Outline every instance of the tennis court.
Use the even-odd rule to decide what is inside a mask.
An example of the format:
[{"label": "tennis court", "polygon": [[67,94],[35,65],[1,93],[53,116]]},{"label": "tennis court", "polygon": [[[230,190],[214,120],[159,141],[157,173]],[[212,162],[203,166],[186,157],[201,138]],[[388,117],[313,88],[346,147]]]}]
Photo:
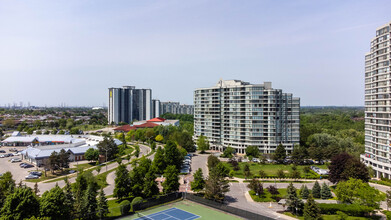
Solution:
[{"label": "tennis court", "polygon": [[203,219],[226,220],[237,220],[241,218],[201,205],[187,200],[181,200],[176,202],[170,203],[160,206],[141,211],[134,215],[122,218],[122,220],[184,220]]},{"label": "tennis court", "polygon": [[165,210],[152,214],[145,216],[140,217],[135,220],[178,220],[178,219],[183,220],[191,220],[195,219],[200,218],[200,216],[192,214],[192,213],[176,208],[172,208]]}]

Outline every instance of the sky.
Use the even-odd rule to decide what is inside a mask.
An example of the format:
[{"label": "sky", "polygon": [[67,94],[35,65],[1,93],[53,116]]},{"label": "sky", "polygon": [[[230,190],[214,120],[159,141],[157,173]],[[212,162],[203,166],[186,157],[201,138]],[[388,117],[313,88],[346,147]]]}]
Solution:
[{"label": "sky", "polygon": [[247,1],[227,0],[216,1],[199,0],[131,1],[109,0],[18,1],[0,0],[0,106],[21,102],[39,106],[59,106],[62,102],[69,106],[100,106],[108,104],[108,88],[129,85],[139,88],[152,88],[152,97],[164,101],[178,101],[185,104],[192,104],[194,89],[214,86],[219,79],[237,79],[256,84],[271,81],[273,87],[300,97],[302,106],[364,106],[364,54],[369,51],[370,41],[375,35],[376,28],[391,21],[391,1],[335,0],[265,0]]}]

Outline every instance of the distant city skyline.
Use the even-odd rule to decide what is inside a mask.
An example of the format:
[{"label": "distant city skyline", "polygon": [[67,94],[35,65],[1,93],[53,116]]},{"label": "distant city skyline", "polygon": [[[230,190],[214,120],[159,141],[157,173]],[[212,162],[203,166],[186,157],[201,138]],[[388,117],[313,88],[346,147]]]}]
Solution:
[{"label": "distant city skyline", "polygon": [[256,83],[271,81],[274,87],[281,88],[300,97],[302,106],[364,106],[364,56],[375,33],[376,28],[391,21],[389,10],[391,2],[384,0],[374,2],[361,0],[335,1],[204,1],[100,1],[61,1],[17,2],[0,0],[0,73],[1,77],[0,96],[0,106],[21,102],[35,106],[59,106],[62,102],[69,106],[108,106],[107,88],[129,86],[154,90],[153,98],[163,101],[173,101],[193,105],[193,91],[197,88],[207,87],[221,78],[225,80],[235,79]]}]

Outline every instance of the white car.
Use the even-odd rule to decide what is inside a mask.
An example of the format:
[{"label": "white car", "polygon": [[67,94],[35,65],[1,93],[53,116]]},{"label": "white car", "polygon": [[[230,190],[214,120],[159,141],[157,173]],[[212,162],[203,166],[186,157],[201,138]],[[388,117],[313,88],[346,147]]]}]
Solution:
[{"label": "white car", "polygon": [[17,162],[21,162],[21,159],[19,158],[12,158],[11,161],[13,163]]},{"label": "white car", "polygon": [[38,179],[39,177],[40,176],[29,174],[31,175],[26,176],[25,179]]}]

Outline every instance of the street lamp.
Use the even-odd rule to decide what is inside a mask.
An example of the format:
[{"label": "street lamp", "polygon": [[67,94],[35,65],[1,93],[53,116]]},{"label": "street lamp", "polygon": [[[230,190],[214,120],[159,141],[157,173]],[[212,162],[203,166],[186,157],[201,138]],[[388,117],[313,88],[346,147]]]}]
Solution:
[{"label": "street lamp", "polygon": [[107,154],[108,148],[105,148],[106,154],[105,158],[106,162],[105,161],[106,167],[106,171],[107,173],[107,168],[108,170],[107,165]]}]

